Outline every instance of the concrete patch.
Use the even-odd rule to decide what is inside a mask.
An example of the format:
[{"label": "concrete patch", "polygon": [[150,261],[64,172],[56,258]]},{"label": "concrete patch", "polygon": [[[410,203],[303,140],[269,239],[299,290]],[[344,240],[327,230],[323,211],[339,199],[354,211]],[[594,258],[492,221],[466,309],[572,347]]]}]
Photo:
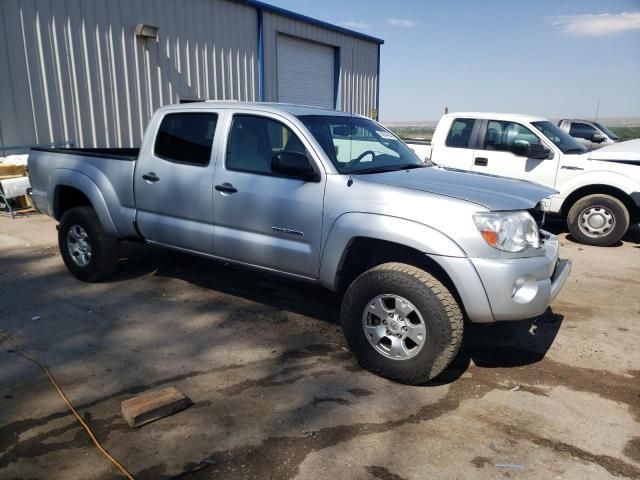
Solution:
[{"label": "concrete patch", "polygon": [[[638,241],[607,250],[578,246],[563,238],[563,255],[574,259],[574,271],[563,291],[547,314],[531,321],[509,322],[486,328],[466,326],[464,345],[452,366],[433,382],[419,388],[397,385],[365,372],[347,350],[337,322],[341,299],[319,288],[171,252],[123,243],[121,270],[112,280],[97,284],[82,284],[66,273],[57,252],[55,223],[43,216],[16,221],[0,218],[0,232],[13,240],[0,243],[0,314],[3,329],[17,336],[21,344],[46,362],[105,447],[141,480],[167,480],[183,473],[183,478],[353,479],[357,480],[447,478],[590,479],[637,478],[640,422],[640,314]],[[112,467],[98,454],[37,370],[0,345],[0,478],[51,478],[113,479]],[[119,415],[121,402],[133,395],[173,385],[190,394],[194,407],[132,431]],[[523,470],[496,469],[495,464],[522,464]]]}]

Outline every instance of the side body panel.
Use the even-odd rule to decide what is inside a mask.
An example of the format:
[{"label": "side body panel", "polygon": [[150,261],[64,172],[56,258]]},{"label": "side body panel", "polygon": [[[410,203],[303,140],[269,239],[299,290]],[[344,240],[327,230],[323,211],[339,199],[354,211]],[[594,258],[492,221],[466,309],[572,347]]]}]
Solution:
[{"label": "side body panel", "polygon": [[[577,190],[583,187],[594,185],[604,185],[616,188],[630,196],[640,191],[640,166],[620,163],[583,159],[574,161],[569,165],[569,156],[565,156],[564,169],[561,165],[558,175],[556,188],[560,193],[552,198],[549,211],[556,213],[560,212],[564,200]],[[581,170],[573,170],[577,167]]]},{"label": "side body panel", "polygon": [[34,200],[39,209],[56,218],[56,209],[61,186],[79,189],[92,203],[103,225],[109,233],[120,236],[137,236],[134,226],[135,208],[132,183],[135,161],[103,158],[59,152],[54,153],[38,151],[31,151],[28,162],[30,178],[33,190]]}]

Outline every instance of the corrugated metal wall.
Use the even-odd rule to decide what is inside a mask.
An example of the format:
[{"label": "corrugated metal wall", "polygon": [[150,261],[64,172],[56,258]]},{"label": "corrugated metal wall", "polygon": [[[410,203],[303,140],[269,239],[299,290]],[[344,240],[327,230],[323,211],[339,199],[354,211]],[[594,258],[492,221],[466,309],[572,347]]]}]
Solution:
[{"label": "corrugated metal wall", "polygon": [[[71,141],[78,147],[98,146],[119,147],[138,146],[150,116],[161,105],[178,102],[182,98],[259,101],[258,12],[255,7],[241,1],[217,0],[0,0],[0,146]],[[378,47],[375,43],[265,10],[263,18],[265,101],[277,101],[277,39],[280,34],[287,34],[340,48],[339,108],[371,116],[376,108]],[[137,23],[158,26],[158,40],[136,37],[134,33]]]},{"label": "corrugated metal wall", "polygon": [[[139,145],[146,124],[153,111],[161,105],[177,102],[182,98],[257,100],[258,90],[257,53],[257,15],[255,9],[238,3],[218,0],[0,0],[0,142],[5,145],[59,142],[70,138],[78,146],[99,146],[122,147]],[[159,26],[158,40],[135,37],[134,28],[139,23]]]},{"label": "corrugated metal wall", "polygon": [[339,109],[373,117],[376,108],[377,92],[378,44],[331,30],[330,30],[295,19],[268,12],[264,12],[265,85],[266,101],[277,101],[277,40],[279,34],[286,34],[340,48],[340,66]]}]

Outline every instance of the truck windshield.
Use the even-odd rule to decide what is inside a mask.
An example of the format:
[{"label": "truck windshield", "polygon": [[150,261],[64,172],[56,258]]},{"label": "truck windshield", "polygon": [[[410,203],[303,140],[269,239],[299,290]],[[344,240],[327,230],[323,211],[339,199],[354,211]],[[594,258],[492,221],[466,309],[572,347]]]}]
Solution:
[{"label": "truck windshield", "polygon": [[532,123],[532,125],[551,141],[565,154],[580,154],[588,152],[589,150],[578,142],[572,137],[555,125],[548,121],[537,121]]},{"label": "truck windshield", "polygon": [[606,134],[610,139],[615,140],[619,140],[619,137],[612,132],[606,127],[600,123],[596,122],[594,122],[596,126]]},{"label": "truck windshield", "polygon": [[421,168],[426,166],[407,146],[392,133],[373,121],[360,117],[321,115],[306,115],[299,118],[321,146],[338,171],[345,174],[352,173],[367,174],[414,168]]}]

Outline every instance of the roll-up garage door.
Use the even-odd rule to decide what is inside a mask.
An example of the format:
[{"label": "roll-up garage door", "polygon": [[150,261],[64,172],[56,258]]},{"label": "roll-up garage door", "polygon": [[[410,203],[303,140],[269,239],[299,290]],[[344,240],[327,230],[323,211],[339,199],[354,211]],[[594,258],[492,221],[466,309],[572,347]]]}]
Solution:
[{"label": "roll-up garage door", "polygon": [[279,34],[277,44],[278,102],[317,106],[327,108],[335,108],[334,83],[335,48]]}]

